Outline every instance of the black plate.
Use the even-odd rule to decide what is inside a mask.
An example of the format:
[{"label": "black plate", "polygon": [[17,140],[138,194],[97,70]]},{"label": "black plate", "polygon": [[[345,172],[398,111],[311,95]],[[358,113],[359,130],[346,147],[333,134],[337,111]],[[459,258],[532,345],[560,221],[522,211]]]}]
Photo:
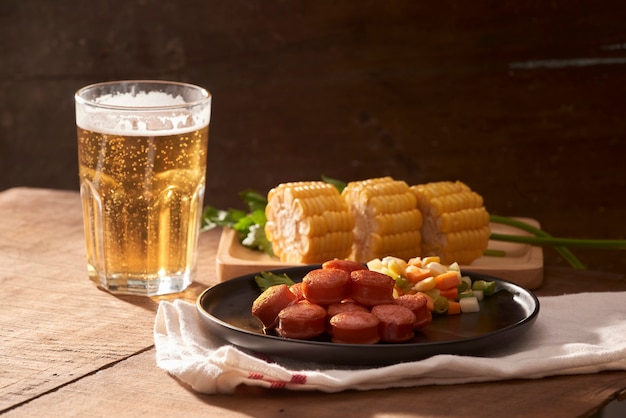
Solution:
[{"label": "black plate", "polygon": [[[412,341],[400,344],[381,343],[372,345],[338,344],[324,338],[317,340],[294,340],[264,333],[263,328],[259,320],[251,314],[251,305],[261,292],[253,279],[255,274],[245,275],[216,285],[204,291],[197,299],[197,310],[208,329],[233,344],[256,352],[312,362],[342,365],[356,365],[367,366],[393,364],[426,358],[437,354],[486,355],[494,348],[500,349],[518,338],[530,328],[536,319],[539,311],[539,302],[531,292],[508,281],[477,273],[464,271],[463,274],[475,279],[496,280],[496,294],[482,299],[480,312],[446,316],[435,316],[430,324],[417,333]],[[277,273],[286,273],[294,282],[298,282],[309,271],[320,266],[303,266],[291,268],[272,270]]]}]

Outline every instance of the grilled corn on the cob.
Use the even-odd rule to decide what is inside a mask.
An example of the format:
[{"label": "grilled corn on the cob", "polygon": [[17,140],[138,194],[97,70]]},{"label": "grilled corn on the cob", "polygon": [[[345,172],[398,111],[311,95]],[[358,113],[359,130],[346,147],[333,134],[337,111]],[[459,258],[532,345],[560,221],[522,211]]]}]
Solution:
[{"label": "grilled corn on the cob", "polygon": [[347,258],[350,253],[353,240],[352,233],[354,222],[345,202],[333,185],[321,181],[293,182],[281,184],[269,191],[266,212],[267,219],[265,232],[272,245],[273,252],[281,261],[289,263],[319,263],[335,258]]},{"label": "grilled corn on the cob", "polygon": [[444,264],[455,262],[462,264],[469,264],[482,255],[487,246],[490,234],[489,221],[489,215],[483,204],[483,198],[460,181],[453,182],[443,181],[411,186],[411,190],[417,198],[417,206],[422,214],[423,220],[421,231],[422,237],[422,254],[439,256]]},{"label": "grilled corn on the cob", "polygon": [[397,180],[390,177],[384,177],[348,183],[341,194],[347,203],[355,222],[354,237],[350,259],[361,262],[366,262],[372,259],[391,255],[406,259],[420,255],[420,229],[422,222],[422,217],[416,206],[416,199],[406,182]]}]

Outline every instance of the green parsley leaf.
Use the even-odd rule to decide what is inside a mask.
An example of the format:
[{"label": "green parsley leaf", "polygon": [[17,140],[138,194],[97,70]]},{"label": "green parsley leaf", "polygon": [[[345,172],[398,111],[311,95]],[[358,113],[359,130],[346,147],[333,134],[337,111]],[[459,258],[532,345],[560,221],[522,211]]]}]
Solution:
[{"label": "green parsley leaf", "polygon": [[259,288],[263,291],[272,286],[280,284],[285,284],[289,286],[293,285],[294,283],[287,274],[277,274],[270,272],[260,272],[254,279]]}]

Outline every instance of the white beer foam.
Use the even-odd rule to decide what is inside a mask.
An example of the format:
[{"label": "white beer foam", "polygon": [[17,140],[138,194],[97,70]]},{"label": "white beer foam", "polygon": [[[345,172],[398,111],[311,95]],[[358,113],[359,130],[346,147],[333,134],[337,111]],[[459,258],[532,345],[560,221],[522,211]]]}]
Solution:
[{"label": "white beer foam", "polygon": [[96,103],[107,105],[130,107],[158,107],[185,104],[184,99],[179,95],[175,97],[163,92],[158,92],[140,92],[134,95],[130,93],[119,94],[111,95],[113,94],[104,95],[95,100]]},{"label": "white beer foam", "polygon": [[192,112],[187,109],[145,111],[146,109],[160,107],[182,105],[186,103],[181,96],[173,96],[163,92],[140,92],[135,94],[127,93],[111,95],[104,95],[98,98],[95,103],[107,106],[132,107],[144,108],[142,111],[136,112],[129,111],[128,114],[119,110],[113,111],[109,109],[83,105],[77,105],[76,120],[78,126],[83,129],[116,135],[139,136],[157,136],[181,134],[207,126],[210,121],[210,105],[208,104],[199,112]]}]

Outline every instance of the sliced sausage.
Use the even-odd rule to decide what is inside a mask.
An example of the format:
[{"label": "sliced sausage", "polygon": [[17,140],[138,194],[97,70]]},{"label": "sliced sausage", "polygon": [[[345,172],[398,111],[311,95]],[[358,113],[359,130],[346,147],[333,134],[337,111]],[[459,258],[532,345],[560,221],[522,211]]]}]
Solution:
[{"label": "sliced sausage", "polygon": [[303,300],[304,298],[304,296],[302,290],[302,282],[299,282],[295,283],[289,287],[290,291],[295,294],[298,298],[298,300]]},{"label": "sliced sausage", "polygon": [[380,336],[382,341],[391,343],[406,342],[414,337],[414,333],[413,329],[416,318],[414,313],[406,307],[395,304],[383,304],[374,306],[371,311],[380,321],[379,328]]},{"label": "sliced sausage", "polygon": [[343,270],[337,269],[314,269],[306,274],[302,281],[302,292],[306,300],[321,305],[328,305],[339,302],[347,297],[349,293],[350,281],[349,273]]},{"label": "sliced sausage", "polygon": [[361,304],[371,307],[376,305],[393,303],[393,291],[395,282],[391,277],[379,272],[368,270],[357,270],[350,273],[351,282],[350,291],[350,297],[355,301]]},{"label": "sliced sausage", "polygon": [[251,312],[255,316],[261,321],[265,328],[270,329],[275,327],[278,315],[281,310],[294,303],[298,300],[296,295],[292,292],[286,284],[279,284],[268,288],[260,295],[256,298],[252,305]]},{"label": "sliced sausage", "polygon": [[411,310],[415,314],[416,318],[414,325],[414,330],[418,330],[432,322],[432,314],[428,308],[427,303],[427,298],[422,294],[418,293],[416,294],[408,294],[400,296],[395,299],[395,303],[401,306],[403,306]]},{"label": "sliced sausage", "polygon": [[326,328],[326,309],[316,304],[303,300],[282,309],[278,315],[278,324],[276,331],[279,335],[286,338],[301,339],[309,339],[318,336],[324,332]]},{"label": "sliced sausage", "polygon": [[355,344],[374,344],[380,341],[379,327],[380,321],[376,316],[369,312],[351,311],[353,312],[342,312],[335,315],[330,319],[330,323],[332,330],[332,340],[334,343]]},{"label": "sliced sausage", "polygon": [[330,319],[334,316],[340,313],[345,312],[369,312],[369,309],[362,305],[358,304],[353,301],[343,301],[343,302],[330,305],[327,308],[327,321],[328,319],[327,328],[327,332],[332,335],[332,328],[330,324]]},{"label": "sliced sausage", "polygon": [[355,261],[344,259],[334,259],[324,262],[321,267],[324,269],[332,268],[344,270],[349,273],[353,271],[360,270],[364,270],[368,268],[364,265]]}]

